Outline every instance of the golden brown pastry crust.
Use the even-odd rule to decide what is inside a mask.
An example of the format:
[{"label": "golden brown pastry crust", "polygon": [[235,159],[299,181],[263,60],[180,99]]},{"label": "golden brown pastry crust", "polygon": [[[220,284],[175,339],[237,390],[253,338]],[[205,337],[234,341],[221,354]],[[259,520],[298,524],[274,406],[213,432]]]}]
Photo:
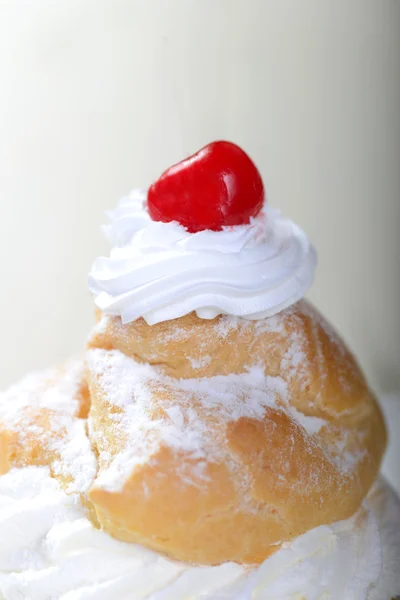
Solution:
[{"label": "golden brown pastry crust", "polygon": [[[90,409],[90,397],[83,366],[83,360],[72,360],[60,368],[52,368],[29,376],[0,396],[0,476],[12,468],[21,468],[29,466],[49,466],[52,473],[64,488],[75,488],[74,450],[78,455],[90,447],[84,433],[84,423]],[[94,464],[94,457],[88,456],[89,460]],[[74,446],[73,452],[68,448]]]},{"label": "golden brown pastry crust", "polygon": [[[259,563],[285,542],[316,526],[347,518],[357,510],[378,472],[386,441],[383,418],[360,370],[348,349],[315,309],[303,301],[272,318],[255,322],[222,316],[208,322],[191,315],[150,327],[141,319],[125,326],[119,318],[101,317],[88,342],[86,372],[80,375],[71,390],[71,409],[66,411],[68,419],[85,419],[90,406],[88,435],[98,463],[98,472],[85,499],[93,521],[119,540],[140,543],[180,560],[204,564],[215,564],[231,560],[243,563]],[[54,474],[66,488],[71,478],[58,466],[63,455],[54,450],[69,442],[66,429],[52,427],[54,415],[47,405],[37,401],[22,405],[10,421],[5,410],[0,410],[0,474],[13,466],[50,465]],[[205,396],[197,379],[245,373],[253,368],[263,372],[262,384],[238,386],[231,415],[223,404],[213,403],[212,393]],[[137,389],[147,398],[143,406],[145,451],[129,430],[129,409],[139,402]],[[68,367],[39,380],[34,398],[60,386],[70,375]],[[124,475],[117,484],[106,477],[125,452],[138,459]],[[152,365],[138,388],[124,385],[142,364]],[[198,425],[201,429],[198,457],[186,443],[185,436],[196,434]],[[266,393],[271,401],[253,411],[248,409],[257,394]],[[116,401],[120,384],[125,386],[125,406]],[[177,413],[182,422],[177,430],[173,421]],[[56,415],[65,416],[65,405]]]},{"label": "golden brown pastry crust", "polygon": [[[387,439],[382,415],[351,353],[316,310],[303,301],[271,319],[254,322],[224,316],[207,322],[192,315],[150,327],[142,320],[123,326],[119,318],[104,318],[89,340],[88,349],[101,349],[111,354],[120,352],[138,362],[149,363],[170,378],[169,383],[148,383],[150,421],[168,423],[168,407],[179,406],[185,415],[189,407],[206,427],[213,444],[221,449],[219,461],[213,455],[206,459],[202,474],[198,476],[191,454],[160,442],[144,462],[135,466],[120,490],[113,490],[95,481],[89,495],[101,524],[110,534],[125,541],[138,542],[184,561],[213,564],[231,560],[244,563],[259,563],[282,543],[316,526],[347,518],[356,511],[376,476]],[[196,393],[182,394],[171,382],[175,378],[197,378],[242,373],[252,367],[262,368],[266,376],[283,380],[287,394],[276,394],[276,405],[266,407],[262,418],[245,416],[232,420],[219,419],[218,412],[210,412]],[[92,401],[92,429],[103,433],[91,439],[100,457],[100,473],[103,467],[101,456],[105,455],[106,468],[127,441],[110,416],[114,406],[101,374],[93,371],[88,361],[87,375]],[[316,433],[308,432],[300,420],[287,413],[287,404],[304,416],[323,419],[325,423]]]}]

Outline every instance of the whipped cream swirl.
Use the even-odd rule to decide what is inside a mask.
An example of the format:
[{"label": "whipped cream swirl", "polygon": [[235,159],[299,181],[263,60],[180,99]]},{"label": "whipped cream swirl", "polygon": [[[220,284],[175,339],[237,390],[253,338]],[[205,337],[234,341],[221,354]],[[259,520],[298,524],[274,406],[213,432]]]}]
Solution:
[{"label": "whipped cream swirl", "polygon": [[190,233],[177,222],[164,223],[152,221],[145,208],[146,192],[135,190],[121,201],[115,211],[108,213],[110,224],[103,229],[114,247],[109,258],[100,257],[94,262],[89,278],[89,287],[94,295],[97,307],[106,314],[120,316],[125,324],[142,316],[150,325],[183,316],[194,310],[200,318],[211,319],[222,313],[252,319],[259,319],[274,315],[302,298],[312,282],[316,265],[316,253],[304,232],[293,223],[268,206],[247,225],[224,227],[222,231],[204,231]]}]

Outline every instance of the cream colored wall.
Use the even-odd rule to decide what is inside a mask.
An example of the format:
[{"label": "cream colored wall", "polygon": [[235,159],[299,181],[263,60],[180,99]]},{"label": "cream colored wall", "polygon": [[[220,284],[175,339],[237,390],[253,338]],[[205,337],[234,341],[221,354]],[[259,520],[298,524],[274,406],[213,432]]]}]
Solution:
[{"label": "cream colored wall", "polygon": [[358,355],[373,384],[380,390],[400,389],[400,287],[398,261],[400,253],[400,1],[394,0],[69,0],[0,0],[0,325],[2,348],[0,386],[8,384],[28,370],[59,361],[82,347],[92,320],[91,300],[86,290],[86,274],[93,258],[105,249],[99,231],[103,211],[134,185],[146,185],[165,167],[214,138],[231,138],[248,150],[262,170],[270,202],[304,226],[319,250],[320,266],[311,297],[340,329]]}]

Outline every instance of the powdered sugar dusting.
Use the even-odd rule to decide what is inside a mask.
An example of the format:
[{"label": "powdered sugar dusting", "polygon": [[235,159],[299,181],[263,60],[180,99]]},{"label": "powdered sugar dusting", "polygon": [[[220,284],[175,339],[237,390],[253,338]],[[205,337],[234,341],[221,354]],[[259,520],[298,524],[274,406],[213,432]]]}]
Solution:
[{"label": "powdered sugar dusting", "polygon": [[321,429],[323,427],[327,425],[326,421],[320,418],[311,416],[306,416],[291,405],[290,410],[291,416],[311,435],[318,433]]},{"label": "powdered sugar dusting", "polygon": [[[365,433],[361,431],[356,433],[352,431],[352,439],[350,436],[350,432],[343,429],[339,430],[336,428],[335,442],[333,446],[328,447],[331,462],[342,472],[347,473],[353,472],[357,464],[362,461],[367,454],[364,441],[365,437]],[[353,444],[355,439],[357,443],[357,450],[353,447],[349,451],[349,445],[352,440]]]},{"label": "powdered sugar dusting", "polygon": [[224,315],[216,322],[215,328],[215,332],[218,337],[223,339],[227,337],[227,336],[231,330],[237,330],[241,321],[243,321],[237,317]]},{"label": "powdered sugar dusting", "polygon": [[[328,338],[337,356],[340,356],[343,363],[342,365],[336,364],[337,377],[342,387],[344,392],[349,392],[349,378],[343,376],[343,365],[350,371],[355,378],[360,374],[358,365],[355,360],[348,360],[352,357],[342,339],[335,328],[316,310],[308,302],[302,301],[298,304],[300,304],[302,312],[306,315],[311,318],[314,328],[320,327]],[[319,336],[316,336],[316,341],[319,341]]]},{"label": "powdered sugar dusting", "polygon": [[177,323],[175,327],[165,331],[160,332],[158,338],[161,343],[167,343],[173,341],[175,342],[184,341],[190,338],[191,334],[190,330],[184,327],[180,327]]},{"label": "powdered sugar dusting", "polygon": [[[119,489],[136,465],[145,463],[164,445],[174,452],[183,453],[182,468],[190,461],[190,472],[201,479],[207,476],[205,468],[207,463],[212,462],[229,464],[231,459],[227,454],[226,444],[215,439],[215,429],[212,436],[210,430],[214,421],[229,423],[244,417],[261,419],[267,407],[278,406],[285,411],[311,435],[317,433],[326,423],[321,419],[300,414],[288,401],[288,384],[280,377],[265,376],[261,368],[254,367],[245,373],[196,379],[174,379],[161,374],[156,368],[138,363],[116,350],[112,351],[94,349],[87,352],[87,365],[97,379],[109,405],[119,410],[113,416],[113,425],[121,430],[120,439],[124,441],[124,447],[114,456],[107,453],[107,441],[94,432],[96,442],[102,449],[99,474],[97,484],[110,490]],[[156,387],[158,400],[155,408],[152,391]]]},{"label": "powdered sugar dusting", "polygon": [[113,318],[108,315],[102,314],[101,318],[100,319],[93,328],[90,335],[91,337],[94,335],[100,335],[105,333],[109,327],[112,319]]},{"label": "powdered sugar dusting", "polygon": [[292,332],[289,338],[290,342],[288,349],[281,359],[281,369],[288,377],[293,378],[291,377],[302,375],[301,370],[306,376],[306,368],[308,364],[306,361],[306,354],[304,351],[301,336],[301,334],[297,332]]},{"label": "powdered sugar dusting", "polygon": [[254,322],[255,330],[258,334],[274,332],[275,333],[285,333],[285,322],[288,315],[292,313],[293,307],[292,306],[277,314],[265,319],[261,319]]},{"label": "powdered sugar dusting", "polygon": [[0,395],[0,427],[16,433],[21,452],[27,451],[34,446],[40,446],[43,459],[50,462],[53,473],[64,478],[68,492],[83,492],[88,489],[95,475],[97,466],[86,432],[86,420],[77,418],[80,410],[80,397],[83,378],[83,360],[72,360],[61,369],[53,368],[28,375],[23,380]]},{"label": "powdered sugar dusting", "polygon": [[212,359],[211,355],[206,355],[199,358],[197,358],[187,357],[193,369],[199,369],[203,368],[207,366],[211,363]]},{"label": "powdered sugar dusting", "polygon": [[21,411],[28,407],[32,408],[36,407],[59,411],[72,415],[78,411],[78,391],[83,375],[83,362],[78,360],[71,360],[63,370],[68,376],[60,376],[60,369],[50,368],[37,372],[28,375],[0,395],[0,417],[10,423],[18,421]]}]

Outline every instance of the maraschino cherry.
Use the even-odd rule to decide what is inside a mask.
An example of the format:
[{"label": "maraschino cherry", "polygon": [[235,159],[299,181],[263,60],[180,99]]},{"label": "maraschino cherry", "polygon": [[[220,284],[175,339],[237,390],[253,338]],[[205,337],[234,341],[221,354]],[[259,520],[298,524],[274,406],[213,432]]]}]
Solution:
[{"label": "maraschino cherry", "polygon": [[250,223],[250,218],[258,214],[264,202],[264,188],[260,174],[249,156],[237,145],[224,141],[216,141],[206,146],[193,155],[166,170],[150,188],[148,194],[148,210],[152,220],[166,222],[177,221],[191,233],[207,229],[217,231],[223,227]]}]

